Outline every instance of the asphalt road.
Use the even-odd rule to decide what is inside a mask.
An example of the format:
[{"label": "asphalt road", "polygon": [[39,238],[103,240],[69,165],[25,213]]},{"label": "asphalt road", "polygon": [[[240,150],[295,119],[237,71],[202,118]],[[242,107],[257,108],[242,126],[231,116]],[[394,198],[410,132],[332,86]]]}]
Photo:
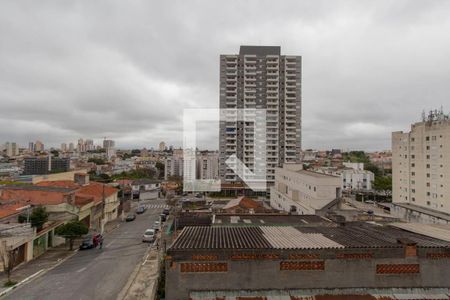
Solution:
[{"label": "asphalt road", "polygon": [[48,300],[55,299],[115,299],[127,282],[134,269],[141,261],[149,245],[142,242],[142,235],[145,229],[152,227],[154,221],[159,220],[159,215],[162,211],[163,200],[151,201],[152,204],[161,204],[161,208],[156,205],[149,205],[145,213],[140,215],[132,222],[122,222],[120,226],[104,236],[103,249],[95,249],[80,251],[68,260],[31,282],[19,287],[4,299],[44,299]]}]

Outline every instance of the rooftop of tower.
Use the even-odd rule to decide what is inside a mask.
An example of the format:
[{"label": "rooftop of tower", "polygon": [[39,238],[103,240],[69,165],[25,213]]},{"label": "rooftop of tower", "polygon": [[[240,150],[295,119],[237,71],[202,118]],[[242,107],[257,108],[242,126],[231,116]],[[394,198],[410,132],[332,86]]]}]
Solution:
[{"label": "rooftop of tower", "polygon": [[252,46],[244,45],[240,47],[239,55],[259,55],[263,56],[270,55],[280,55],[281,51],[281,47],[279,46]]}]

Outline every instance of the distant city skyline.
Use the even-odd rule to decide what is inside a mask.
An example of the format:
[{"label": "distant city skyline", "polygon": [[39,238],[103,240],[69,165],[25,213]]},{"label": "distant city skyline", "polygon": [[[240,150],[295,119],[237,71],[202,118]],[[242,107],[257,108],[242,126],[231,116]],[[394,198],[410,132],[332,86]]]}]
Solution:
[{"label": "distant city skyline", "polygon": [[[0,84],[0,142],[13,141],[24,147],[32,140],[44,140],[46,145],[57,147],[63,142],[75,141],[81,137],[89,137],[97,141],[106,136],[116,141],[119,148],[156,147],[161,140],[178,148],[182,143],[182,114],[184,108],[219,108],[219,54],[234,53],[239,45],[280,45],[287,55],[301,54],[303,58],[302,110],[302,147],[319,149],[340,148],[371,150],[390,149],[390,132],[408,129],[409,125],[419,119],[421,111],[439,107],[448,102],[450,87],[447,82],[450,69],[450,44],[445,37],[450,30],[450,1],[369,1],[321,2],[284,1],[283,5],[276,5],[271,1],[255,1],[236,2],[232,5],[210,1],[192,9],[192,2],[135,3],[109,2],[107,7],[83,1],[72,7],[29,2],[25,11],[19,2],[4,2],[0,12],[2,44],[0,48]],[[201,124],[198,145],[203,148],[218,149],[218,133],[212,124]]]}]

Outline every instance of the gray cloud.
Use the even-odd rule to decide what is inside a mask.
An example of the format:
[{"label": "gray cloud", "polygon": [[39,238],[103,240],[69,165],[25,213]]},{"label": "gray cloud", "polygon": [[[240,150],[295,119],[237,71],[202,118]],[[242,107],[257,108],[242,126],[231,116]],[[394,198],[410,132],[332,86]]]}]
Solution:
[{"label": "gray cloud", "polygon": [[[407,130],[410,123],[419,119],[422,109],[432,109],[448,103],[450,70],[450,20],[448,16],[450,5],[449,1],[285,1],[280,5],[272,1],[171,1],[167,2],[134,1],[128,4],[121,1],[18,1],[2,2],[0,9],[0,143],[9,140],[25,145],[31,140],[41,139],[52,146],[82,138],[100,139],[105,136],[116,139],[121,147],[153,147],[162,140],[175,145],[181,145],[181,116],[184,108],[218,107],[219,54],[236,53],[241,44],[281,45],[283,53],[303,55],[303,148],[334,148],[385,149],[390,147],[390,131]],[[217,134],[212,125],[200,127],[199,142],[202,147],[217,145]]]}]

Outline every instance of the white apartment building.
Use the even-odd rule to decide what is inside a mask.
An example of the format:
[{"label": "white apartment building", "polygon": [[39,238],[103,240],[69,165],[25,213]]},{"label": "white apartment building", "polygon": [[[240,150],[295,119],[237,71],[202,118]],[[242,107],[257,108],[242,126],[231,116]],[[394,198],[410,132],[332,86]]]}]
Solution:
[{"label": "white apartment building", "polygon": [[350,168],[356,170],[364,170],[364,163],[352,162],[343,162],[343,166],[347,168]]},{"label": "white apartment building", "polygon": [[183,151],[178,149],[173,151],[173,155],[172,156],[168,156],[165,161],[165,180],[168,180],[169,177],[176,176],[182,178],[183,176],[184,161],[183,158]]},{"label": "white apartment building", "polygon": [[354,168],[348,167],[341,169],[329,167],[325,167],[317,168],[314,171],[321,173],[335,176],[339,176],[341,179],[341,186],[342,190],[372,190],[372,184],[375,178],[373,172],[364,169],[364,164],[362,164],[362,170],[359,162],[354,165],[350,164],[347,166],[353,166]]},{"label": "white apartment building", "polygon": [[392,132],[392,139],[393,196],[394,212],[407,219],[421,222],[442,223],[450,223],[450,118],[441,111],[432,111],[428,116],[423,116],[422,122],[412,124],[410,132]]},{"label": "white apartment building", "polygon": [[[209,179],[218,179],[219,177],[218,171],[219,167],[219,157],[218,152],[213,152],[206,151],[202,152],[197,152],[195,160],[196,171],[195,178],[204,180]],[[173,155],[166,158],[165,165],[165,178],[167,181],[168,177],[175,176],[183,177],[185,171],[184,166],[183,154],[182,150],[174,150]]]},{"label": "white apartment building", "polygon": [[334,200],[341,196],[341,181],[340,177],[304,170],[301,164],[285,164],[283,168],[277,168],[275,174],[275,185],[270,188],[270,204],[273,208],[293,213],[302,214],[315,214],[317,210],[321,209]]},{"label": "white apartment building", "polygon": [[37,140],[34,145],[34,151],[37,152],[43,152],[45,150],[45,146],[41,141]]},{"label": "white apartment building", "polygon": [[266,109],[266,126],[265,130],[266,140],[266,158],[264,163],[266,167],[266,179],[269,186],[275,182],[275,169],[286,163],[294,163],[299,161],[301,145],[301,57],[282,55],[280,47],[264,46],[241,46],[239,54],[221,55],[220,60],[220,109],[227,109],[228,114],[220,120],[219,167],[220,179],[226,183],[240,182],[241,180],[235,173],[231,167],[226,164],[226,160],[233,154],[244,163],[252,173],[255,169],[255,134],[258,129],[254,127],[254,122],[250,122],[239,120],[233,110],[240,109]]},{"label": "white apartment building", "polygon": [[209,179],[215,179],[215,180],[219,179],[219,157],[218,152],[205,152],[198,155],[197,156],[197,170],[198,174],[196,178],[204,180]]},{"label": "white apartment building", "polygon": [[161,141],[159,144],[159,148],[158,146],[159,151],[161,151],[161,152],[166,150],[166,145],[164,141]]},{"label": "white apartment building", "polygon": [[19,148],[15,142],[7,142],[5,143],[6,155],[9,157],[18,156],[19,154]]}]

